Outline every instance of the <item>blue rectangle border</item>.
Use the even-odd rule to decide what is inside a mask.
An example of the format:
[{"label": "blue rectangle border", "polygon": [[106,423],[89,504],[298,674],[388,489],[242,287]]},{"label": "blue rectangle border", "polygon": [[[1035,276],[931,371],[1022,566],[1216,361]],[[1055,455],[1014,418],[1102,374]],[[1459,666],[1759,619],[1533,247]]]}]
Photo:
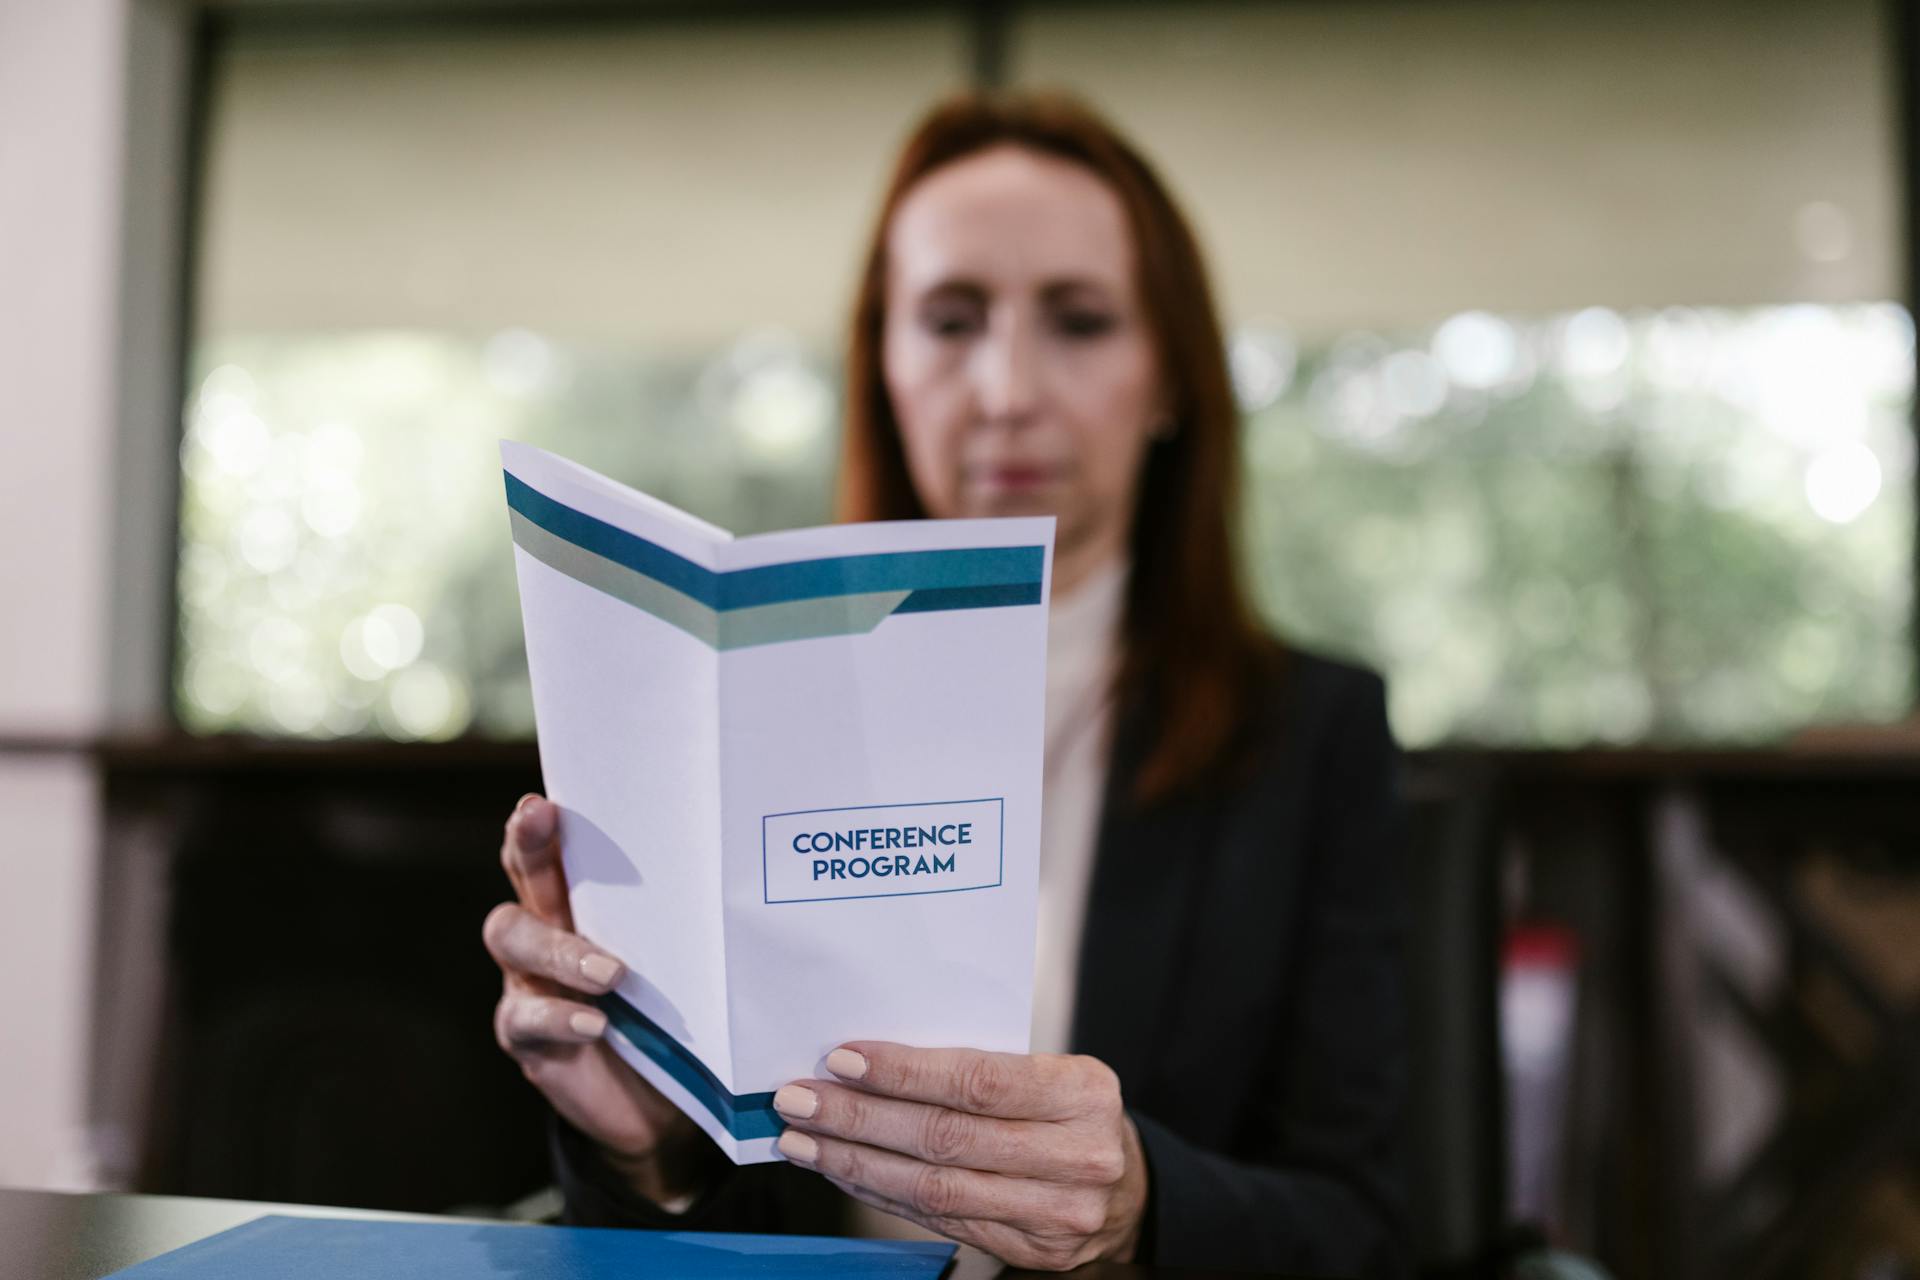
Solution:
[{"label": "blue rectangle border", "polygon": [[[836,806],[777,812],[762,816],[763,905],[791,905],[817,902],[850,901],[971,892],[1001,887],[1004,881],[1005,803],[1003,797],[979,797],[970,799],[921,802],[906,802],[845,806]],[[988,803],[999,805],[999,841],[997,879],[992,883],[959,888],[904,891],[892,893],[775,900],[768,897],[767,850],[766,823],[775,817],[798,816],[814,813],[841,813],[877,809],[915,808]]]}]

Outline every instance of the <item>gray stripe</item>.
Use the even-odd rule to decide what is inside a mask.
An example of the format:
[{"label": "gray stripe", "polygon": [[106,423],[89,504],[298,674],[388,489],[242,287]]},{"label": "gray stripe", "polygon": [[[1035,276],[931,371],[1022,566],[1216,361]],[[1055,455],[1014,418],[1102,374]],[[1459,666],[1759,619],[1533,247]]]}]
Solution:
[{"label": "gray stripe", "polygon": [[509,510],[513,541],[531,556],[559,572],[664,621],[716,649],[727,650],[810,638],[867,633],[879,625],[911,592],[903,590],[797,600],[720,612],[658,581],[551,534],[518,511]]},{"label": "gray stripe", "polygon": [[716,612],[681,592],[549,533],[517,511],[510,511],[513,541],[536,559],[565,575],[654,616],[717,649],[720,629]]},{"label": "gray stripe", "polygon": [[785,602],[728,611],[719,615],[720,648],[726,650],[802,639],[872,632],[907,596],[908,591],[885,592]]}]

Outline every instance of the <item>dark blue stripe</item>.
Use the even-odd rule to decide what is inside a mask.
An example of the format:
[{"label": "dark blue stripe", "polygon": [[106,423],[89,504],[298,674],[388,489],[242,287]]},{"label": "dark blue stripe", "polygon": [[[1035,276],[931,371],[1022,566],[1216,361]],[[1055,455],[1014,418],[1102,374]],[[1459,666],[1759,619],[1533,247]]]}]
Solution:
[{"label": "dark blue stripe", "polygon": [[736,1139],[745,1140],[774,1137],[786,1127],[772,1107],[772,1092],[734,1095],[701,1061],[616,992],[609,992],[594,999],[616,1029],[705,1106]]},{"label": "dark blue stripe", "polygon": [[[551,534],[663,583],[716,610],[731,610],[772,603],[888,591],[952,591],[1020,588],[1030,590],[1030,597],[1001,603],[1038,603],[1045,550],[1039,546],[993,547],[852,555],[786,563],[719,573],[699,565],[659,545],[569,507],[537,491],[509,472],[505,478],[508,505]],[[916,609],[983,607],[978,604],[927,605]]]},{"label": "dark blue stripe", "polygon": [[894,609],[894,614],[903,613],[1028,605],[1040,603],[1040,582],[974,587],[929,588],[914,591]]}]

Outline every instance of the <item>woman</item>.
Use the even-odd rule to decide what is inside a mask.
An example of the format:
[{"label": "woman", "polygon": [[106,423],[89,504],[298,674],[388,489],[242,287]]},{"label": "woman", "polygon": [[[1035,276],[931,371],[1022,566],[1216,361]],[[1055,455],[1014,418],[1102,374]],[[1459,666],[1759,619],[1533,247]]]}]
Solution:
[{"label": "woman", "polygon": [[1259,629],[1239,587],[1233,526],[1237,427],[1220,332],[1195,239],[1157,178],[1133,149],[1086,109],[1056,96],[964,96],[935,109],[901,154],[867,257],[851,337],[841,515],[850,519],[1056,514],[1034,1050],[1029,1056],[851,1042],[826,1059],[834,1079],[798,1081],[777,1092],[787,1164],[733,1169],[682,1114],[616,1059],[601,1039],[606,1020],[581,999],[615,983],[621,963],[571,933],[553,806],[529,796],[509,820],[502,856],[518,897],[489,916],[484,936],[506,979],[495,1033],[557,1110],[556,1160],[574,1223],[833,1233],[882,1210],[1027,1267],[1065,1268],[1096,1258],[1338,1274],[1399,1274],[1407,1263],[1399,1113],[1405,1068],[1398,944],[1395,761],[1378,678],[1277,644]]}]

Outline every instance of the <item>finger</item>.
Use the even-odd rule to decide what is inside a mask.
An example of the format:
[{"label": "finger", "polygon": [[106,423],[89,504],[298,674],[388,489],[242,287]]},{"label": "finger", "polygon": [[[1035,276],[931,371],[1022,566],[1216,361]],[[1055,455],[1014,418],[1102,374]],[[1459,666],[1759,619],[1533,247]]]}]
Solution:
[{"label": "finger", "polygon": [[607,1026],[607,1017],[598,1010],[574,1001],[509,989],[498,1002],[495,1022],[496,1038],[502,1048],[511,1054],[592,1043],[600,1038]]},{"label": "finger", "polygon": [[504,971],[547,979],[569,990],[601,995],[613,987],[625,969],[620,961],[572,933],[546,923],[517,903],[504,903],[492,909],[483,926],[483,939],[489,952]]},{"label": "finger", "polygon": [[558,807],[538,794],[525,795],[507,821],[501,853],[502,864],[520,902],[543,920],[563,928],[571,928],[571,913],[562,860]]},{"label": "finger", "polygon": [[1096,1083],[1089,1065],[1107,1070],[1094,1059],[1053,1055],[1020,1055],[968,1049],[922,1049],[886,1042],[859,1041],[846,1044],[827,1055],[826,1065],[833,1074],[867,1091],[1002,1119],[1052,1120],[1077,1118],[1089,1104],[1082,1092]]},{"label": "finger", "polygon": [[969,1169],[931,1164],[899,1153],[789,1128],[779,1138],[777,1148],[790,1162],[814,1169],[833,1180],[851,1183],[911,1210],[911,1216],[929,1220],[983,1219],[1010,1222],[1035,1214],[1038,1202],[1051,1192],[1048,1184]]},{"label": "finger", "polygon": [[775,1092],[772,1103],[791,1127],[903,1153],[927,1162],[1026,1177],[1054,1177],[1076,1180],[1096,1163],[1095,1136],[1058,1123],[1005,1120],[861,1091],[821,1081],[810,1080],[787,1085]]}]

